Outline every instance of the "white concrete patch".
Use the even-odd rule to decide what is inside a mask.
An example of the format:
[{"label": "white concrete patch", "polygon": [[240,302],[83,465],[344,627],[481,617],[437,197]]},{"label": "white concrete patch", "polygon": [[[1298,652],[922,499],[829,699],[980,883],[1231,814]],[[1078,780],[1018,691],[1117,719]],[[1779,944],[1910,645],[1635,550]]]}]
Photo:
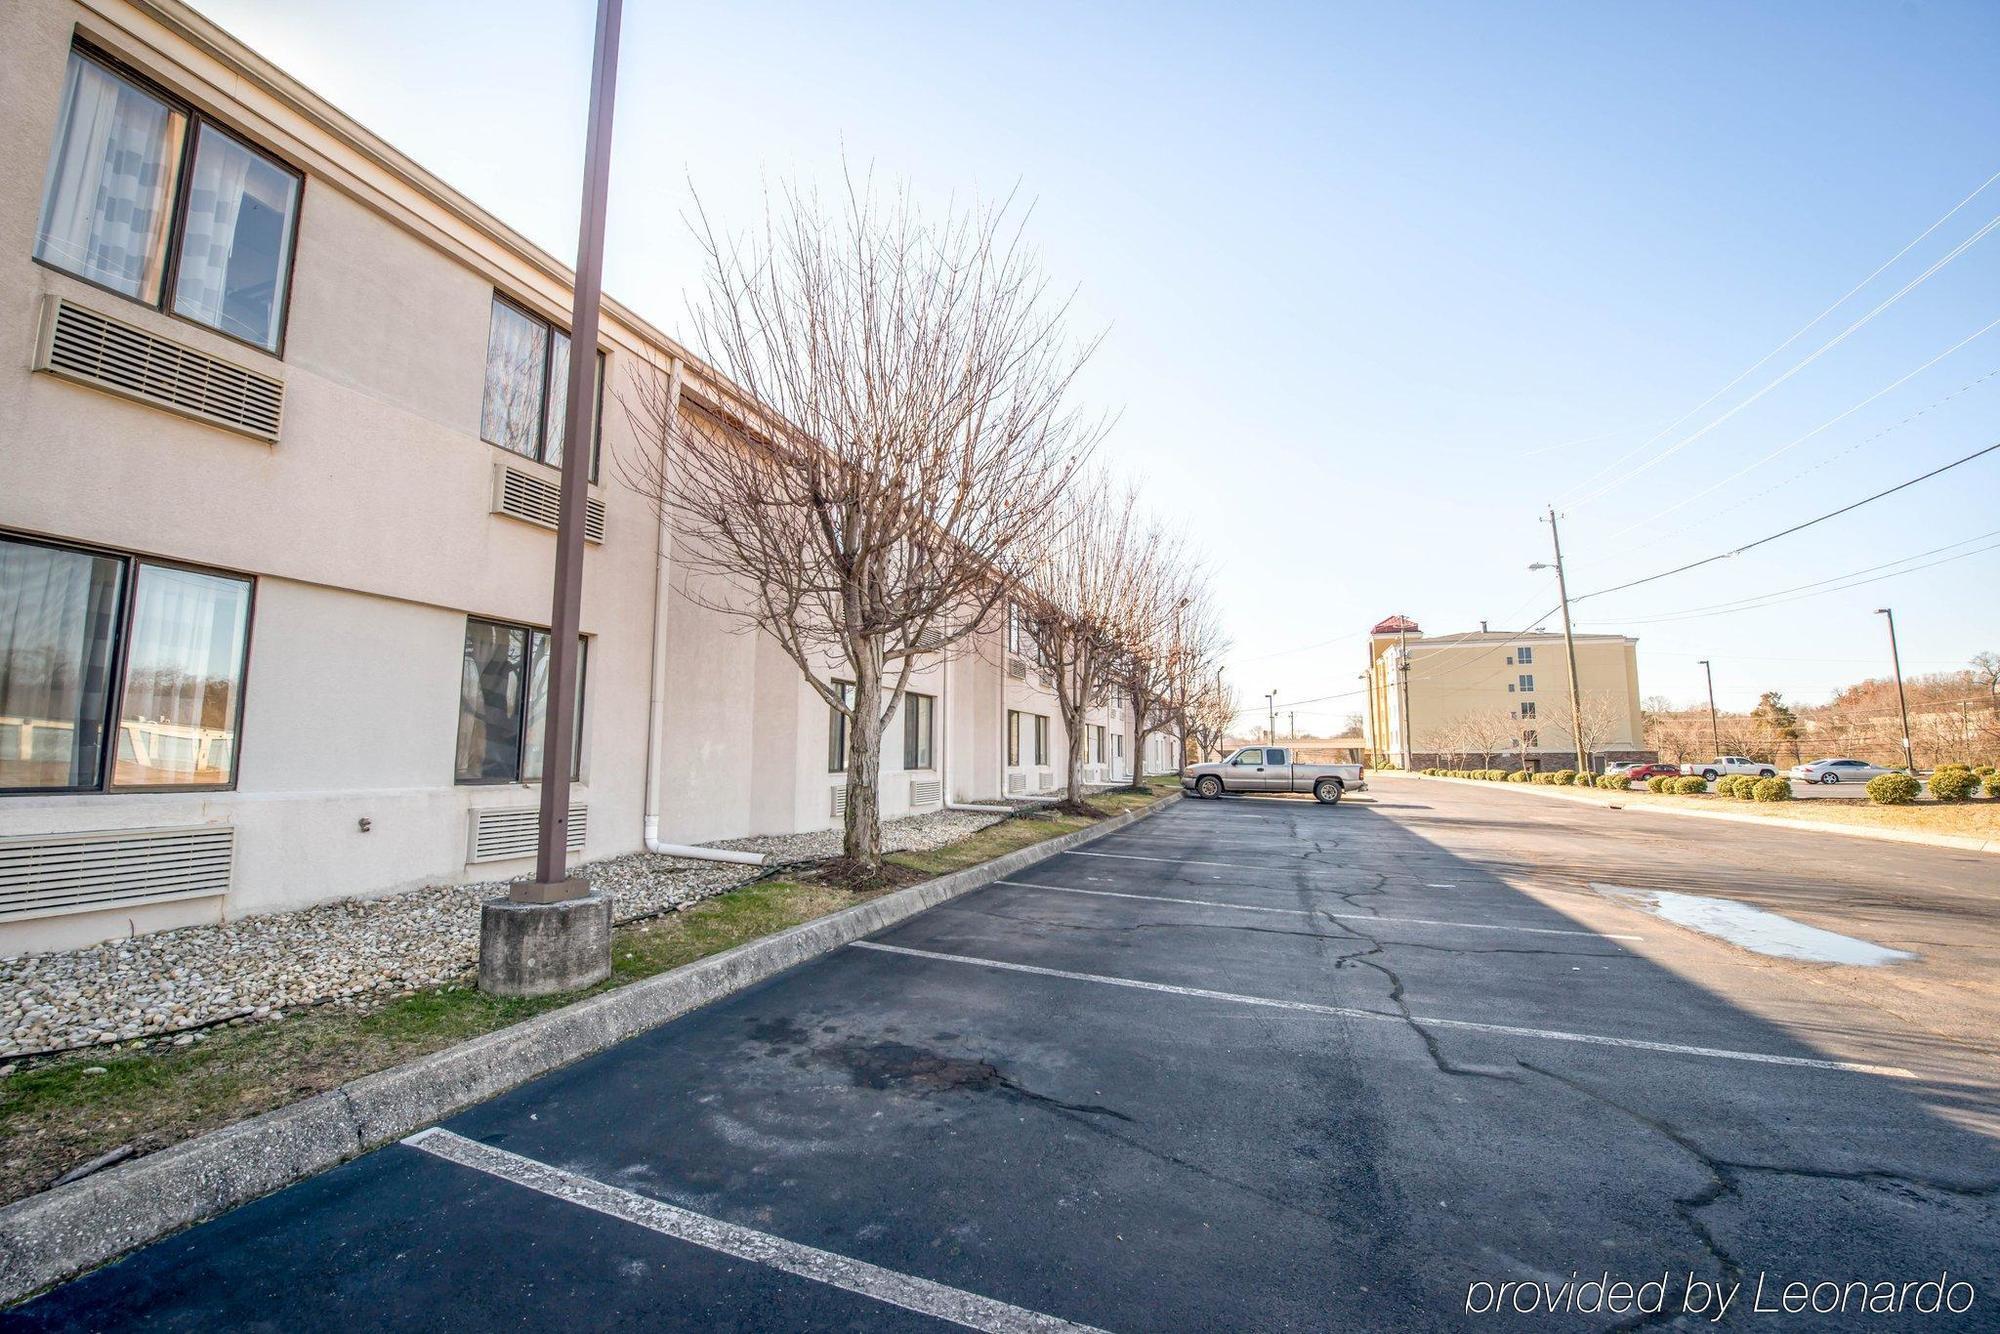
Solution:
[{"label": "white concrete patch", "polygon": [[1194,899],[1001,880],[999,885],[1085,895],[1223,909],[1310,917],[1322,916],[1338,920],[1395,923],[1475,930],[1500,931],[1543,935],[1574,936],[1617,941],[1642,941],[1643,936],[1574,929],[1542,928],[1501,924],[1460,922],[1384,915],[1283,908]]},{"label": "white concrete patch", "polygon": [[1060,1331],[1103,1334],[1096,1329],[688,1211],[434,1127],[403,1139],[402,1144],[559,1200],[699,1246],[972,1329],[1001,1332]]},{"label": "white concrete patch", "polygon": [[[1731,1060],[1777,1066],[1860,1073],[1900,1078],[1914,1078],[1907,1069],[1850,1062],[1695,1046],[1654,1041],[1411,1015],[1406,1022],[1422,1025],[1675,1055]],[[864,940],[850,943],[856,948],[1042,976],[1343,1018],[1405,1022],[1403,1015],[1361,1009],[1261,997],[1072,971],[977,957],[936,952]]]}]

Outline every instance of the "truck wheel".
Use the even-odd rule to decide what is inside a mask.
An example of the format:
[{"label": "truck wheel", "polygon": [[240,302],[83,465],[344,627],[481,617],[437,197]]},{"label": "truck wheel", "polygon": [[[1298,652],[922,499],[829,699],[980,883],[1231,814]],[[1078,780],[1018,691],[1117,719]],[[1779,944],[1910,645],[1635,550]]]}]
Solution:
[{"label": "truck wheel", "polygon": [[1713,769],[1707,769],[1703,771],[1702,776],[1711,783],[1717,780],[1717,771]]},{"label": "truck wheel", "polygon": [[1313,793],[1317,801],[1323,804],[1338,804],[1344,787],[1338,779],[1322,779],[1315,785]]},{"label": "truck wheel", "polygon": [[1759,778],[1771,778],[1776,776],[1775,770],[1768,768],[1763,768],[1759,770]]},{"label": "truck wheel", "polygon": [[1207,799],[1218,799],[1222,793],[1222,785],[1219,779],[1213,775],[1202,776],[1196,785],[1198,795]]}]

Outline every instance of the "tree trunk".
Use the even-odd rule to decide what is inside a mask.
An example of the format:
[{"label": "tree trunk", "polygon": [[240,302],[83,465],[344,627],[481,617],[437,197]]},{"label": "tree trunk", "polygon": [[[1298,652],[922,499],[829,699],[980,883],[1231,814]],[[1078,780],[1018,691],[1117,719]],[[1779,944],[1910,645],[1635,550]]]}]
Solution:
[{"label": "tree trunk", "polygon": [[1067,801],[1073,804],[1082,802],[1084,797],[1081,778],[1083,759],[1083,711],[1079,708],[1073,716],[1066,710],[1064,720],[1068,751],[1066,758],[1067,768]]},{"label": "tree trunk", "polygon": [[882,667],[879,645],[870,645],[857,655],[861,660],[853,663],[856,673],[853,712],[848,729],[847,783],[842,857],[854,863],[871,868],[879,867],[882,861],[879,785],[882,728]]},{"label": "tree trunk", "polygon": [[1135,720],[1132,736],[1131,765],[1130,784],[1135,787],[1143,785],[1146,779],[1145,770],[1145,743],[1156,730],[1152,728],[1141,728]]}]

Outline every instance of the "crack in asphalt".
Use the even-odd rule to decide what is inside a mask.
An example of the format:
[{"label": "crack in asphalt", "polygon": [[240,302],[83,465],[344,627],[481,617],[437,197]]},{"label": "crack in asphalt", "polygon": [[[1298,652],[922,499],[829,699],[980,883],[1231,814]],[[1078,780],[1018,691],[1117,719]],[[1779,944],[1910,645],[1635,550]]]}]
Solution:
[{"label": "crack in asphalt", "polygon": [[1384,953],[1384,943],[1372,935],[1331,917],[1322,910],[1330,923],[1356,940],[1366,942],[1371,948],[1342,956],[1334,962],[1337,969],[1351,963],[1377,971],[1390,981],[1389,1000],[1396,1008],[1405,1025],[1419,1036],[1432,1063],[1440,1073],[1453,1077],[1486,1079],[1512,1083],[1518,1082],[1513,1075],[1505,1072],[1479,1070],[1455,1065],[1445,1056],[1436,1036],[1416,1019],[1406,1001],[1404,984],[1398,972],[1374,957]]},{"label": "crack in asphalt", "polygon": [[[1131,923],[1081,923],[1061,921],[1029,914],[1010,913],[988,908],[969,907],[965,910],[997,920],[1042,926],[1047,928],[1079,932],[1124,933],[1155,929],[1231,931],[1296,937],[1326,941],[1354,940],[1360,934],[1349,930],[1344,936],[1320,932],[1224,923],[1181,921],[1147,921]],[[1360,936],[1381,948],[1411,949],[1456,955],[1538,955],[1559,957],[1612,959],[1631,962],[1636,957],[1622,951],[1580,951],[1555,948],[1454,946],[1408,941],[1375,942],[1373,937]],[[1315,910],[1320,915],[1334,919],[1323,910]],[[1343,954],[1342,961],[1359,956]]]}]

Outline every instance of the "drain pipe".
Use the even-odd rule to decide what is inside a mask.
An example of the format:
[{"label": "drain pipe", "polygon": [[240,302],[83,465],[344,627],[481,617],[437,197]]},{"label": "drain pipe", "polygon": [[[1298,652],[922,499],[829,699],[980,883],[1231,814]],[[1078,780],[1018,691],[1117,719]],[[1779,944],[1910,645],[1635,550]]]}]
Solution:
[{"label": "drain pipe", "polygon": [[[667,641],[667,614],[670,598],[671,525],[664,493],[655,498],[658,517],[656,536],[656,560],[644,792],[643,842],[646,852],[680,858],[764,867],[769,859],[763,854],[660,842],[659,837],[660,815],[660,748],[664,732]],[[668,395],[668,430],[660,445],[659,476],[663,489],[666,484],[671,429],[677,417],[684,372],[681,358],[672,359]]]},{"label": "drain pipe", "polygon": [[941,701],[945,708],[946,724],[943,749],[944,808],[953,811],[984,814],[1008,815],[1014,812],[1008,807],[959,802],[953,799],[951,775],[955,749],[949,704],[953,656],[947,653],[942,664],[940,691]]}]

